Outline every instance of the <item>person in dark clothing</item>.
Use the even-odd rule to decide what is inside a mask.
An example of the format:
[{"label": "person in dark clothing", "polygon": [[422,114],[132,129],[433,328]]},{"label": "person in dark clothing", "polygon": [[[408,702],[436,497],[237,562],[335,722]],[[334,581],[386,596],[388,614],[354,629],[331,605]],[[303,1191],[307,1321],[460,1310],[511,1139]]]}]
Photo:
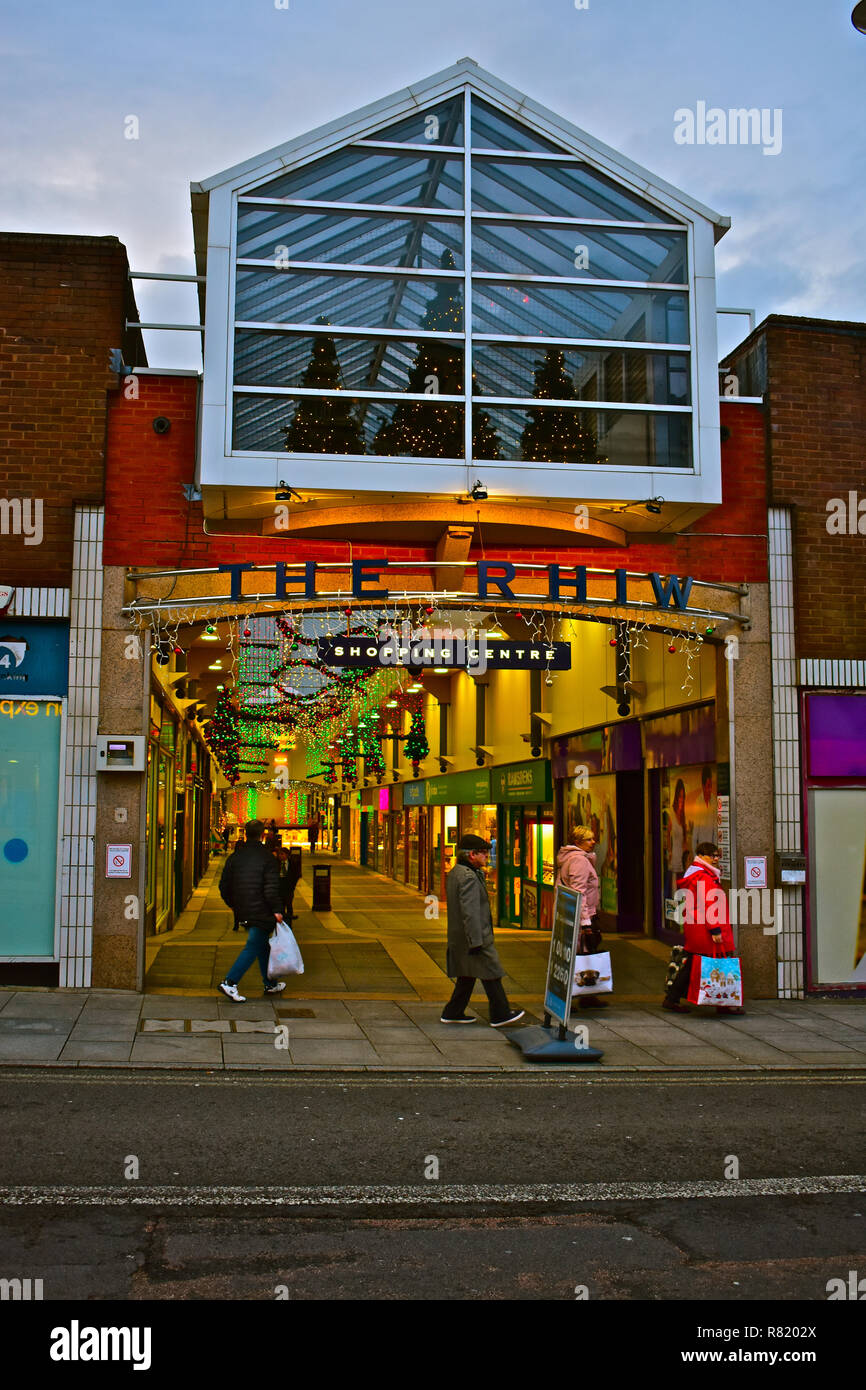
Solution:
[{"label": "person in dark clothing", "polygon": [[444,1023],[474,1023],[477,1019],[464,1013],[477,980],[481,981],[489,1001],[491,1026],[498,1027],[515,1022],[523,1016],[523,1011],[511,1009],[502,982],[504,971],[495,948],[490,904],[482,871],[489,854],[489,845],[481,837],[470,834],[462,837],[457,847],[456,861],[446,880],[447,902],[447,974],[456,981],[452,996],[443,1010],[440,1021]]},{"label": "person in dark clothing", "polygon": [[291,923],[298,915],[293,912],[293,899],[296,888],[302,874],[302,859],[300,847],[294,853],[290,850],[284,850],[284,868],[281,878],[281,885],[283,893],[285,915]]},{"label": "person in dark clothing", "polygon": [[239,844],[224,866],[219,885],[221,897],[234,912],[236,921],[244,923],[248,930],[247,942],[223,981],[219,985],[220,991],[235,1002],[244,1002],[244,997],[239,994],[237,985],[254,961],[258,959],[266,994],[276,994],[285,987],[284,983],[268,979],[269,941],[275,922],[283,922],[283,907],[277,861],[262,843],[263,824],[254,820],[245,826],[245,841]]},{"label": "person in dark clothing", "polygon": [[308,835],[311,855],[316,855],[317,847],[320,830],[320,818],[317,813],[308,824]]}]

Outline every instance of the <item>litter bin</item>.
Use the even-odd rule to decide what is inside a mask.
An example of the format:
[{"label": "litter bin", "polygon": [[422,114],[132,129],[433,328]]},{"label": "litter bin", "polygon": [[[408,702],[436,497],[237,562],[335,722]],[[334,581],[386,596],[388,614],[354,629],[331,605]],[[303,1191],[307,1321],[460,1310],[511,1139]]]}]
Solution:
[{"label": "litter bin", "polygon": [[312,909],[314,911],[331,911],[331,894],[330,887],[331,867],[327,865],[313,865],[313,896]]}]

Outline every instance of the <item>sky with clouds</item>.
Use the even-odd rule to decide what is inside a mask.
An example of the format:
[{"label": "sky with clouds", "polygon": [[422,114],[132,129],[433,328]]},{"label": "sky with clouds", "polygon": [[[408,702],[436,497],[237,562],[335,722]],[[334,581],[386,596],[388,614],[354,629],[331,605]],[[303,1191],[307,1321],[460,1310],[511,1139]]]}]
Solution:
[{"label": "sky with clouds", "polygon": [[[718,303],[755,308],[759,321],[771,312],[866,321],[866,136],[862,116],[866,76],[866,39],[850,23],[854,0],[561,0],[153,0],[129,7],[97,0],[5,0],[0,49],[0,228],[17,231],[117,236],[126,245],[133,269],[191,273],[193,268],[188,185],[470,56],[487,70],[732,220],[732,227],[717,247]],[[764,155],[761,145],[678,144],[674,112],[700,104],[724,109],[751,107],[782,112],[780,152]],[[135,283],[143,320],[191,321],[197,315],[192,288]],[[199,366],[196,334],[150,334],[149,360],[159,366]],[[745,337],[745,320],[721,320],[720,351]],[[125,120],[138,117],[139,139],[125,139]]]}]

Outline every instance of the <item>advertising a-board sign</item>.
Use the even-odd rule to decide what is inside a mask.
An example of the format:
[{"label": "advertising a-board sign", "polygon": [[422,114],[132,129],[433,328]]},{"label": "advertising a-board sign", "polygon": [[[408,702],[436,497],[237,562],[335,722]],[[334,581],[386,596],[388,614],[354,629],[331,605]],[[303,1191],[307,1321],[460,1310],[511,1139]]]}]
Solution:
[{"label": "advertising a-board sign", "polygon": [[582,895],[560,884],[556,888],[555,895],[552,932],[545,993],[545,1011],[566,1028],[570,1015],[576,939],[579,928]]}]

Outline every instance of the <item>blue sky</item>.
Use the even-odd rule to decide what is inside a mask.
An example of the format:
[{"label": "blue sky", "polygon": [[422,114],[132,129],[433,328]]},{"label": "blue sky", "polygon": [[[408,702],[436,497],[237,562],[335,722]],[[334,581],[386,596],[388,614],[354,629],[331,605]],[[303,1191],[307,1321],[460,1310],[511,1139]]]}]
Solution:
[{"label": "blue sky", "polygon": [[[101,0],[6,0],[0,51],[0,225],[4,230],[119,236],[136,270],[193,270],[189,184],[450,65],[464,55],[733,220],[717,249],[718,303],[754,307],[760,319],[772,312],[866,321],[866,217],[863,98],[866,87],[866,38],[851,26],[851,0],[593,0],[583,10],[568,0],[287,0],[189,0],[152,0],[129,8]],[[675,110],[706,105],[782,110],[782,148],[766,156],[759,145],[683,145],[674,141]],[[189,322],[195,312],[191,289],[135,285],[142,318]],[[149,335],[150,361],[161,366],[198,366],[195,334]],[[746,334],[743,321],[722,320],[721,350]],[[124,139],[124,119],[138,116],[140,139]]]}]

